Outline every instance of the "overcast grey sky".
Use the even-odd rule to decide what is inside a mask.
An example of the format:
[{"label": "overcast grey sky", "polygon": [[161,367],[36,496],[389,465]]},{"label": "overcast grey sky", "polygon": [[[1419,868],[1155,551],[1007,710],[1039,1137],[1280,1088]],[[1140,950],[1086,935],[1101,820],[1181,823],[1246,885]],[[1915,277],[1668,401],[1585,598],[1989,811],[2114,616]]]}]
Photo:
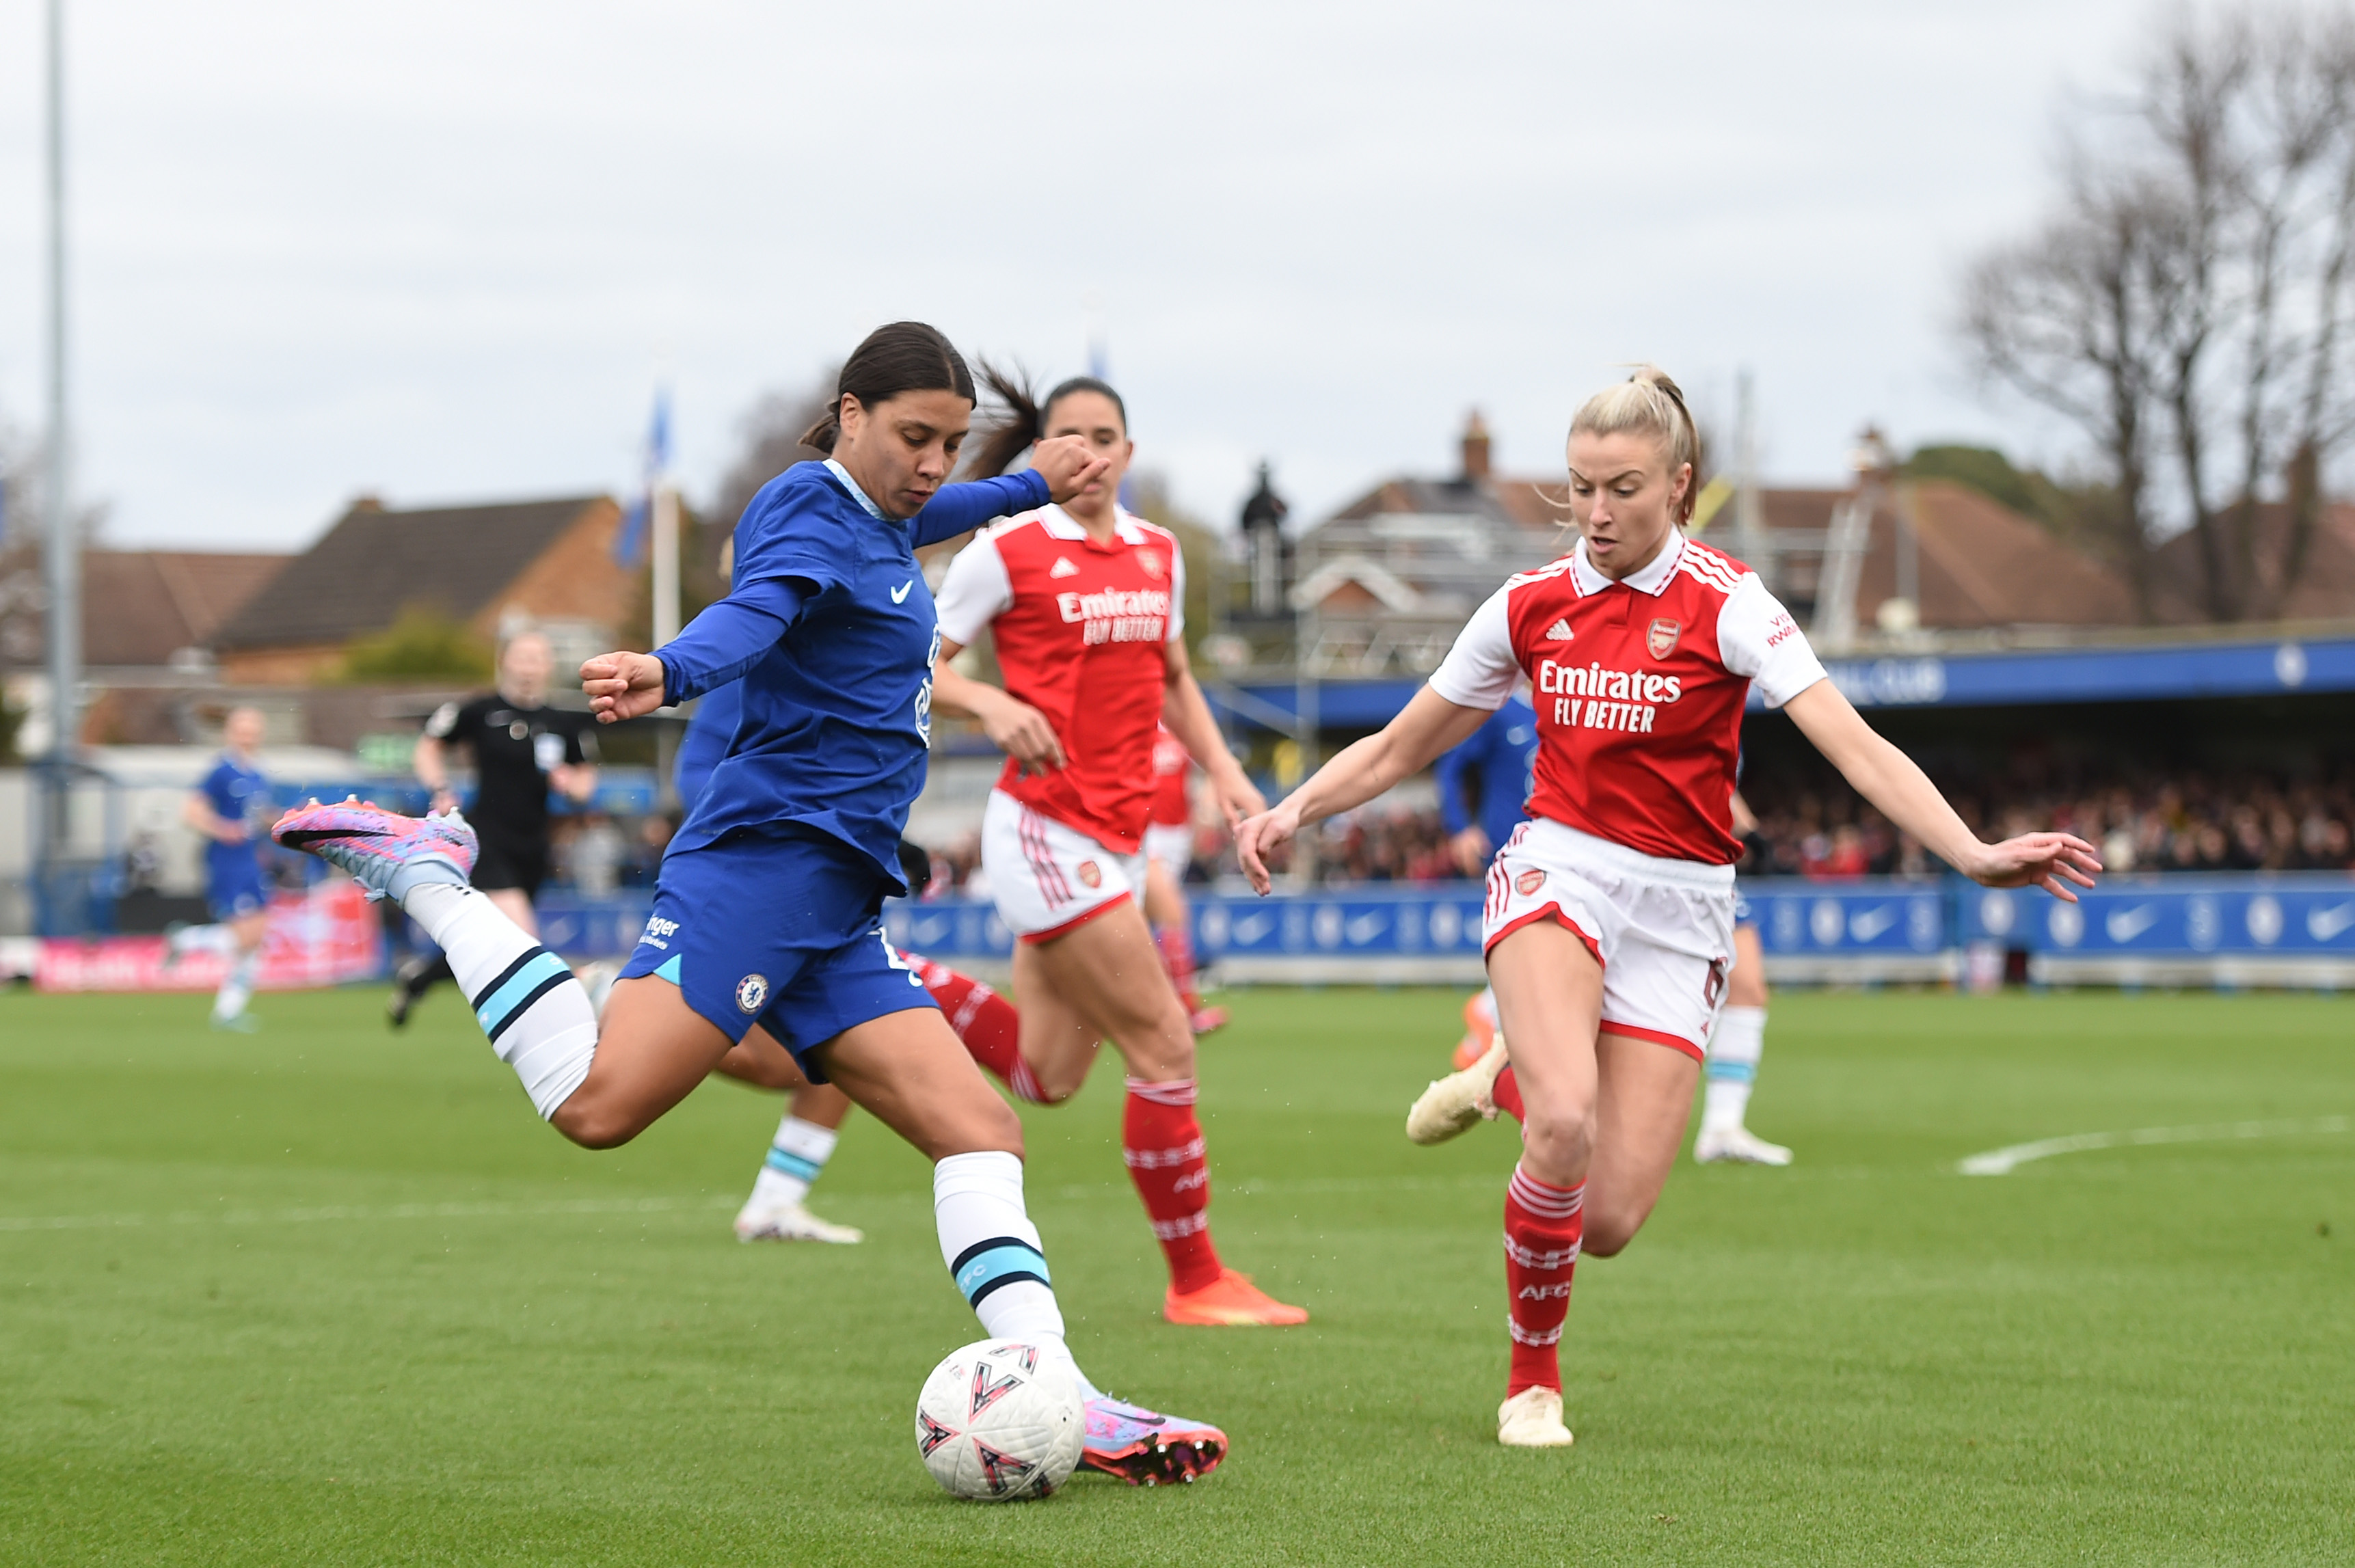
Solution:
[{"label": "overcast grey sky", "polygon": [[[186,546],[299,546],[360,489],[402,503],[632,486],[653,385],[674,385],[683,481],[707,495],[759,392],[803,382],[879,321],[911,315],[1049,378],[1083,368],[1091,314],[1101,319],[1140,450],[1195,511],[1228,521],[1263,454],[1300,512],[1316,516],[1388,472],[1448,472],[1465,410],[1485,411],[1508,472],[1556,472],[1570,411],[1621,362],[1653,357],[1722,411],[1739,366],[1755,372],[1770,475],[1833,479],[1860,423],[1878,419],[1902,442],[1965,434],[2058,457],[2064,434],[1974,395],[1943,325],[1962,260],[2033,219],[2046,188],[2055,105],[2116,80],[2151,10],[2138,0],[1614,4],[1042,5],[520,3],[293,4],[68,0],[79,491],[111,506],[112,539]],[[23,436],[41,419],[40,1],[0,0],[0,420]]]}]

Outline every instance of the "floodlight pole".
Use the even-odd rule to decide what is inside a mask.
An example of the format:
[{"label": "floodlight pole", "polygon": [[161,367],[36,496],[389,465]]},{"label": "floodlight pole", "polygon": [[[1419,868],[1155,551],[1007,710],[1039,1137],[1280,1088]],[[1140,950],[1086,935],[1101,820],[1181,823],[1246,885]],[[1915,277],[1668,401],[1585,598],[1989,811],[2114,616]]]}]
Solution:
[{"label": "floodlight pole", "polygon": [[70,509],[70,431],[68,418],[65,203],[63,0],[47,0],[48,57],[47,188],[48,229],[48,414],[45,475],[47,625],[51,730],[42,850],[44,862],[57,860],[65,845],[69,773],[78,733],[81,651],[80,560]]}]

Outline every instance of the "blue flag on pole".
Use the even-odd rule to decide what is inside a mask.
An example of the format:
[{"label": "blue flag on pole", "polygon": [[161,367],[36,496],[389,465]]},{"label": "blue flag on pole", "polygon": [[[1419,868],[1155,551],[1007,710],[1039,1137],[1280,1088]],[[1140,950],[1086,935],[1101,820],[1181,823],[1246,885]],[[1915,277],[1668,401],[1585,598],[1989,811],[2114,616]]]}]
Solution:
[{"label": "blue flag on pole", "polygon": [[670,416],[666,389],[657,389],[644,453],[644,483],[640,496],[626,511],[612,549],[614,560],[625,569],[634,569],[643,562],[650,530],[655,493],[667,469],[669,460]]}]

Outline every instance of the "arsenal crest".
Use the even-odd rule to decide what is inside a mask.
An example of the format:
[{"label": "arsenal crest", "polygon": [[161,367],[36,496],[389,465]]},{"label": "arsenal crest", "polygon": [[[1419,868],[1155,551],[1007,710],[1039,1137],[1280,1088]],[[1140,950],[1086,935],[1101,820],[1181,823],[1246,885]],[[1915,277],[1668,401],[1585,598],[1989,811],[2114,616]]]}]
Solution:
[{"label": "arsenal crest", "polygon": [[1092,859],[1081,862],[1076,869],[1077,874],[1085,886],[1092,890],[1100,886],[1102,881],[1102,872],[1097,863]]},{"label": "arsenal crest", "polygon": [[1659,618],[1651,622],[1646,633],[1646,647],[1653,658],[1657,659],[1666,658],[1676,646],[1681,624],[1674,619]]},{"label": "arsenal crest", "polygon": [[1148,577],[1159,580],[1164,574],[1163,560],[1156,550],[1141,550],[1137,558],[1140,565]]},{"label": "arsenal crest", "polygon": [[1529,869],[1519,873],[1515,881],[1516,890],[1522,896],[1526,897],[1533,894],[1546,881],[1547,872],[1540,869]]}]

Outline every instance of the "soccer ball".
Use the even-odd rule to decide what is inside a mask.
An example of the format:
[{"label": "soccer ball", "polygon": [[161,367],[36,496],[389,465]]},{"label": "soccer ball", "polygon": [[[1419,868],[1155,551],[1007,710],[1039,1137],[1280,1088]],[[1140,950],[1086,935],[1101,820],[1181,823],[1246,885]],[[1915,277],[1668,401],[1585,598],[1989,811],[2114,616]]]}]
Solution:
[{"label": "soccer ball", "polygon": [[917,1451],[935,1480],[953,1496],[974,1500],[1000,1501],[1047,1497],[1070,1478],[1082,1454],[1086,1415],[1077,1385],[1063,1367],[1032,1344],[1017,1340],[984,1340],[959,1349],[939,1363],[923,1384],[915,1415]]}]

